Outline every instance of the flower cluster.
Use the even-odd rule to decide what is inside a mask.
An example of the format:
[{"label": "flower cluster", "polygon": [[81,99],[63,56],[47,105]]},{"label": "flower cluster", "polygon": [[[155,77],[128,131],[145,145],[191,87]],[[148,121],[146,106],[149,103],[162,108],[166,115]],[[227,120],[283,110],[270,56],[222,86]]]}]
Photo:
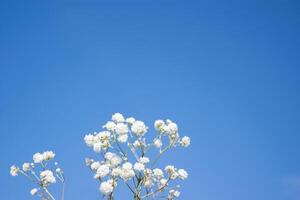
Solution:
[{"label": "flower cluster", "polygon": [[10,172],[11,176],[23,175],[37,186],[30,191],[30,195],[36,195],[42,198],[42,199],[46,199],[55,200],[54,196],[50,192],[48,189],[49,185],[56,183],[57,179],[64,185],[65,180],[63,171],[58,167],[58,163],[54,161],[54,166],[50,167],[51,165],[50,161],[54,160],[55,154],[53,151],[46,151],[42,153],[35,153],[33,156],[33,162],[24,162],[21,168],[14,165],[10,167]]},{"label": "flower cluster", "polygon": [[[85,135],[84,140],[87,146],[91,148],[102,156],[102,160],[97,160],[90,158],[86,158],[86,165],[93,171],[95,179],[100,180],[100,192],[109,200],[113,199],[114,195],[114,191],[120,181],[124,182],[133,194],[134,199],[139,200],[147,198],[163,198],[171,200],[179,196],[180,192],[178,191],[179,185],[171,186],[175,180],[183,180],[188,177],[188,173],[183,169],[178,169],[171,165],[165,166],[164,170],[156,167],[155,166],[160,157],[168,150],[177,146],[186,147],[190,146],[190,138],[186,136],[180,137],[177,124],[169,120],[155,120],[154,127],[157,132],[148,144],[147,137],[148,128],[143,121],[137,120],[133,117],[125,118],[121,113],[115,113],[109,121],[102,126],[104,130],[90,134]],[[147,155],[151,149],[158,149],[157,155],[152,161]]]}]

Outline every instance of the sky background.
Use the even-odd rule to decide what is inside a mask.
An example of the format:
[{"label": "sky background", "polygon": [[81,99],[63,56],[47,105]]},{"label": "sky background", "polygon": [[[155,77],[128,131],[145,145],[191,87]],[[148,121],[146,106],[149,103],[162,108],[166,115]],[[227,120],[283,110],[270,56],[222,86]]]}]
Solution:
[{"label": "sky background", "polygon": [[[181,135],[190,135],[193,144],[187,149],[176,149],[173,154],[169,153],[160,166],[169,163],[187,169],[190,175],[189,179],[182,183],[182,199],[221,200],[300,200],[300,104],[300,57],[300,5],[299,1],[285,0],[220,1],[214,0],[201,1],[159,0],[127,1],[101,0],[0,0],[0,150],[1,154],[0,171],[0,187],[1,199],[12,200],[31,199],[29,192],[33,186],[23,177],[13,178],[9,176],[9,166],[30,160],[34,152],[48,150],[54,150],[67,177],[66,200],[100,199],[99,186],[83,163],[85,156],[96,156],[93,152],[84,145],[83,136],[90,132],[101,130],[101,126],[116,112],[143,120],[151,127],[155,119],[169,118],[178,123]],[[120,186],[117,199],[131,199],[124,196],[129,194]]]}]

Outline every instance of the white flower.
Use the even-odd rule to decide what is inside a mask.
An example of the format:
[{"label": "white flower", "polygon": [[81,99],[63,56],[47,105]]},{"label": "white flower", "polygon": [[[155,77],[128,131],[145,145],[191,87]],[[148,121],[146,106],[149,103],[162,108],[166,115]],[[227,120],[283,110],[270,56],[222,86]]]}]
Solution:
[{"label": "white flower", "polygon": [[98,171],[97,170],[100,166],[101,165],[99,161],[95,162],[94,161],[91,165],[91,169],[94,171]]},{"label": "white flower", "polygon": [[112,115],[112,120],[117,123],[121,123],[125,121],[125,120],[124,116],[120,113],[116,113]]},{"label": "white flower", "polygon": [[102,178],[108,175],[110,171],[110,170],[108,166],[104,164],[105,165],[100,165],[98,169],[97,170],[97,174],[98,174],[100,178]]},{"label": "white flower", "polygon": [[180,192],[176,190],[173,189],[169,191],[169,196],[167,197],[172,199],[180,196]]},{"label": "white flower", "polygon": [[30,193],[32,196],[36,194],[38,191],[38,189],[34,188],[30,191]]},{"label": "white flower", "polygon": [[133,144],[134,147],[137,148],[138,148],[142,145],[140,141],[138,140],[136,140]]},{"label": "white flower", "polygon": [[101,183],[100,188],[100,192],[105,195],[108,195],[112,193],[114,188],[112,184],[110,183],[112,182],[106,181],[105,181]]},{"label": "white flower", "polygon": [[181,140],[181,145],[184,147],[188,147],[190,144],[190,138],[186,136],[184,136]]},{"label": "white flower", "polygon": [[161,129],[165,124],[166,123],[162,120],[156,120],[154,124],[154,126],[157,131],[161,131],[163,129]]},{"label": "white flower", "polygon": [[162,170],[158,168],[154,168],[156,169],[153,169],[153,173],[156,178],[159,179],[163,178],[164,175]]},{"label": "white flower", "polygon": [[153,184],[153,182],[151,178],[146,178],[146,179],[143,184],[144,184],[145,187],[150,188]]},{"label": "white flower", "polygon": [[110,131],[113,131],[115,129],[116,125],[114,122],[110,121],[109,121],[102,127],[105,128]]},{"label": "white flower", "polygon": [[43,154],[43,159],[46,161],[48,161],[54,158],[55,157],[55,153],[52,151],[45,151]]},{"label": "white flower", "polygon": [[183,169],[179,169],[178,172],[179,178],[183,180],[187,178],[188,177],[188,173]]},{"label": "white flower", "polygon": [[141,157],[140,160],[141,163],[145,164],[150,162],[150,159],[147,157]]},{"label": "white flower", "polygon": [[99,142],[95,143],[93,146],[93,150],[98,153],[101,151],[102,144]]},{"label": "white flower", "polygon": [[167,165],[165,168],[165,170],[170,176],[176,172],[176,171],[175,167],[171,165]]},{"label": "white flower", "polygon": [[135,122],[135,118],[131,117],[130,117],[126,119],[126,122],[129,124],[133,124]]},{"label": "white flower", "polygon": [[132,164],[129,162],[127,162],[123,164],[122,167],[124,169],[129,169],[127,170],[132,169]]},{"label": "white flower", "polygon": [[122,123],[118,123],[116,126],[115,130],[117,134],[121,135],[129,133],[128,132],[128,128],[127,124]]},{"label": "white flower", "polygon": [[33,155],[33,159],[34,163],[42,163],[44,159],[43,155],[40,153],[36,153]]},{"label": "white flower", "polygon": [[17,176],[19,172],[19,168],[14,165],[10,167],[10,172],[11,176]]},{"label": "white flower", "polygon": [[171,123],[168,124],[169,132],[172,133],[177,133],[178,132],[178,128],[176,123],[171,122]]},{"label": "white flower", "polygon": [[119,142],[123,143],[127,142],[128,138],[128,135],[126,134],[122,135],[119,135],[117,138],[117,139]]},{"label": "white flower", "polygon": [[105,153],[105,157],[104,155],[105,159],[110,160],[117,154],[110,152]]},{"label": "white flower", "polygon": [[139,121],[135,121],[131,127],[132,132],[134,133],[138,136],[143,136],[147,131],[148,127],[145,127],[147,126],[143,123],[145,122]]},{"label": "white flower", "polygon": [[113,167],[120,165],[122,161],[120,157],[116,155],[117,156],[112,157],[112,160],[111,158],[110,163],[112,166]]},{"label": "white flower", "polygon": [[55,183],[56,181],[55,176],[54,178],[53,172],[49,170],[44,170],[46,171],[42,171],[40,174],[40,179],[42,180],[43,184],[47,185],[47,184],[51,183]]},{"label": "white flower", "polygon": [[61,168],[56,168],[55,172],[56,170],[56,173],[61,173],[62,172]]},{"label": "white flower", "polygon": [[119,168],[116,168],[112,169],[111,175],[114,176],[120,176],[122,172],[122,169],[118,167]]},{"label": "white flower", "polygon": [[90,134],[86,135],[85,134],[84,140],[87,145],[87,146],[92,147],[94,143],[94,135]]},{"label": "white flower", "polygon": [[153,145],[157,148],[160,148],[162,145],[162,141],[159,139],[154,139],[153,143],[155,144]]},{"label": "white flower", "polygon": [[139,162],[136,162],[134,165],[134,169],[137,171],[143,171],[145,168],[144,164]]},{"label": "white flower", "polygon": [[163,178],[160,180],[160,184],[163,188],[166,184],[167,186],[168,180],[164,178]]},{"label": "white flower", "polygon": [[30,165],[31,167],[30,163],[24,163],[22,166],[23,171],[27,172],[28,171],[30,170]]}]

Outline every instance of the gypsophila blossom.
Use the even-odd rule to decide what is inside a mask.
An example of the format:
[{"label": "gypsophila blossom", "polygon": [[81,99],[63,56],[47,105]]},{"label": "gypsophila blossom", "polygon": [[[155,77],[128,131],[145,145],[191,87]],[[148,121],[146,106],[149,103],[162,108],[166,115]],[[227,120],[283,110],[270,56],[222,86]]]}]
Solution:
[{"label": "gypsophila blossom", "polygon": [[[100,180],[99,190],[108,200],[112,200],[114,196],[114,192],[118,182],[122,181],[133,194],[133,199],[138,200],[152,198],[165,197],[166,199],[171,200],[181,195],[177,187],[172,186],[173,180],[183,180],[188,177],[188,173],[183,169],[178,169],[172,165],[168,165],[163,168],[155,167],[159,159],[166,151],[176,147],[186,147],[190,145],[190,139],[186,136],[182,138],[180,137],[178,125],[169,119],[165,120],[155,120],[154,127],[157,133],[153,135],[151,139],[147,142],[150,135],[145,133],[148,133],[148,128],[144,122],[131,117],[126,118],[122,113],[114,113],[111,118],[112,121],[107,121],[103,127],[104,131],[108,132],[105,137],[98,138],[97,133],[85,135],[84,140],[87,146],[92,148],[97,153],[102,153],[99,159],[86,158],[85,163],[93,172],[95,178]],[[153,146],[158,155],[152,159],[149,158],[147,153]]]},{"label": "gypsophila blossom", "polygon": [[30,192],[30,193],[32,196],[36,194],[38,191],[38,189],[37,188],[33,188]]},{"label": "gypsophila blossom", "polygon": [[190,138],[186,136],[184,136],[181,140],[181,145],[184,147],[188,147],[190,144]]},{"label": "gypsophila blossom", "polygon": [[[32,183],[36,185],[36,188],[31,189],[30,194],[33,196],[38,196],[44,200],[55,200],[55,198],[48,189],[49,185],[57,183],[57,179],[62,185],[64,187],[65,178],[62,169],[58,167],[58,163],[56,162],[52,163],[51,160],[53,160],[56,154],[52,151],[45,151],[41,153],[39,152],[34,154],[32,157],[34,163],[30,162],[24,162],[21,169],[15,165],[11,166],[10,173],[13,176],[17,176],[18,174],[23,175],[29,179]],[[64,192],[61,193],[62,200],[64,200]]]}]

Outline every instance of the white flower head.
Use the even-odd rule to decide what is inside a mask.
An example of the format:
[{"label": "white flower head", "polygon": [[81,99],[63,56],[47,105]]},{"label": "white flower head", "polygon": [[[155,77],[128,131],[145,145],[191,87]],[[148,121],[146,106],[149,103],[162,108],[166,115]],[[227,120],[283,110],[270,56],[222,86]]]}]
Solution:
[{"label": "white flower head", "polygon": [[126,119],[126,122],[129,124],[133,124],[135,122],[135,118],[131,117],[130,117]]},{"label": "white flower head", "polygon": [[141,157],[140,160],[141,163],[146,164],[150,162],[150,159],[147,157]]},{"label": "white flower head", "polygon": [[139,162],[136,162],[134,165],[134,169],[137,171],[143,171],[145,168],[144,164]]},{"label": "white flower head", "polygon": [[48,185],[50,183],[55,183],[56,181],[55,176],[54,176],[52,171],[48,170],[45,170],[40,173],[40,178],[44,185]]},{"label": "white flower head", "polygon": [[162,142],[161,139],[157,139],[159,138],[155,139],[154,139],[153,143],[156,148],[160,148],[162,146]]},{"label": "white flower head", "polygon": [[180,196],[180,192],[177,190],[171,189],[169,192],[168,198],[172,199],[175,198],[179,197]]},{"label": "white flower head", "polygon": [[116,126],[116,124],[114,122],[110,121],[109,121],[102,127],[105,128],[109,131],[114,131]]},{"label": "white flower head", "polygon": [[30,193],[33,197],[38,191],[38,189],[37,188],[33,188],[34,189],[31,189]]},{"label": "white flower head", "polygon": [[112,120],[117,123],[121,123],[125,121],[125,120],[124,116],[120,113],[116,113],[112,115]]},{"label": "white flower head", "polygon": [[156,120],[154,124],[154,126],[156,130],[161,132],[162,130],[162,128],[165,124],[166,123],[162,120]]},{"label": "white flower head", "polygon": [[114,188],[111,182],[109,181],[105,181],[101,183],[100,188],[99,188],[101,193],[104,195],[109,195],[113,192]]},{"label": "white flower head", "polygon": [[102,178],[108,175],[110,171],[109,167],[105,164],[104,165],[100,165],[97,170],[97,174],[98,174],[100,178]]},{"label": "white flower head", "polygon": [[97,171],[101,164],[98,160],[97,162],[93,162],[90,167],[92,167],[90,168],[94,171]]},{"label": "white flower head", "polygon": [[34,163],[42,163],[44,159],[44,158],[43,154],[40,153],[36,153],[33,155],[33,159]]},{"label": "white flower head", "polygon": [[92,147],[94,143],[94,135],[92,134],[87,134],[89,135],[85,135],[84,140],[87,146]]},{"label": "white flower head", "polygon": [[118,141],[122,143],[126,143],[128,139],[128,135],[126,134],[122,134],[124,135],[119,135],[117,138]]},{"label": "white flower head", "polygon": [[188,147],[190,144],[190,138],[186,136],[184,136],[181,140],[181,142],[180,142],[183,147]]},{"label": "white flower head", "polygon": [[28,171],[29,171],[31,167],[30,163],[27,162],[23,164],[22,167],[23,171],[27,172]]},{"label": "white flower head", "polygon": [[20,170],[19,169],[19,168],[14,165],[10,167],[10,172],[11,176],[17,176]]},{"label": "white flower head", "polygon": [[147,132],[148,128],[144,123],[145,122],[139,121],[135,121],[131,127],[132,132],[138,136],[145,136],[143,135]]},{"label": "white flower head", "polygon": [[177,173],[178,173],[179,178],[183,180],[187,178],[188,178],[188,173],[183,169],[179,169]]},{"label": "white flower head", "polygon": [[45,151],[43,154],[43,160],[48,161],[54,158],[55,157],[55,153],[52,151]]},{"label": "white flower head", "polygon": [[118,123],[116,126],[115,130],[117,134],[121,135],[129,133],[128,132],[128,125],[124,123]]}]

